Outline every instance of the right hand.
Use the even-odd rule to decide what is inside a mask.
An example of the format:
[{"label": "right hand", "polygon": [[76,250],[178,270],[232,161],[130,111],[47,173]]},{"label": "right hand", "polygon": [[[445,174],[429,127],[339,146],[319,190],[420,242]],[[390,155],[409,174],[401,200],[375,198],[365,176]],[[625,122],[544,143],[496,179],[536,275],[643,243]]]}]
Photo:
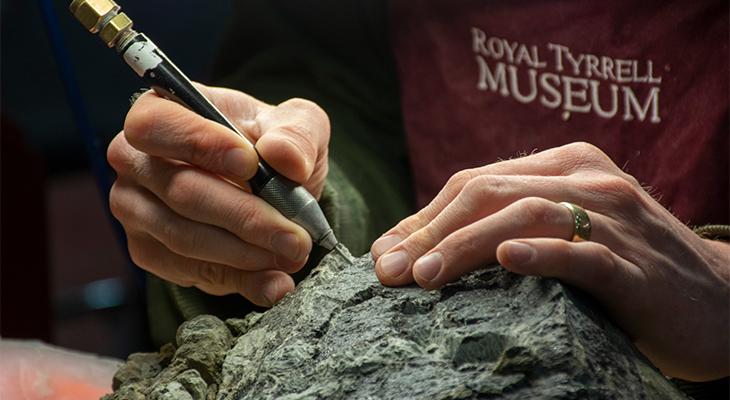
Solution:
[{"label": "right hand", "polygon": [[240,294],[259,306],[271,306],[295,287],[290,274],[304,267],[312,247],[311,238],[305,230],[287,219],[260,198],[251,194],[246,182],[256,171],[259,153],[277,172],[302,185],[319,199],[328,169],[327,158],[330,129],[328,116],[315,103],[295,98],[274,107],[237,91],[199,85],[199,89],[248,137],[249,143],[221,125],[206,119],[173,102],[148,92],[139,98],[128,113],[123,131],[115,137],[108,149],[108,160],[117,173],[117,179],[110,193],[110,205],[113,214],[126,230],[131,258],[137,265],[162,278],[182,286],[194,286],[212,295]]}]

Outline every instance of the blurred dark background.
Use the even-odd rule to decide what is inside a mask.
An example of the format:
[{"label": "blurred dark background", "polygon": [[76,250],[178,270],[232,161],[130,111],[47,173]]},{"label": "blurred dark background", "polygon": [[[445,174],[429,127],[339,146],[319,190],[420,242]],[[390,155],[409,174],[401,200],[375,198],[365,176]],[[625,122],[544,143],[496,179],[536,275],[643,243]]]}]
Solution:
[{"label": "blurred dark background", "polygon": [[[119,229],[109,217],[105,190],[99,188],[113,179],[103,157],[106,145],[122,127],[131,94],[142,86],[141,82],[116,54],[84,29],[68,12],[69,0],[3,0],[0,4],[1,30],[1,125],[0,230],[0,333],[2,337],[39,339],[64,347],[123,358],[133,351],[151,350],[147,337],[143,279],[129,261]],[[230,15],[231,0],[202,1],[166,0],[120,0],[120,6],[134,21],[137,29],[146,33],[194,80],[209,82],[210,71]],[[84,133],[93,135],[97,141],[84,140]]]}]

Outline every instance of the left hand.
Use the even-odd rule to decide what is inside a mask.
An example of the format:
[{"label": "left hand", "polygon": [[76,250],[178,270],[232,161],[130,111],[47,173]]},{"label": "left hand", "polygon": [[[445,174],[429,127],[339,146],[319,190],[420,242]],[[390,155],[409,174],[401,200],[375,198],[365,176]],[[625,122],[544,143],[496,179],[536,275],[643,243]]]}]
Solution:
[{"label": "left hand", "polygon": [[[558,278],[589,292],[599,300],[645,355],[666,374],[690,380],[712,380],[728,375],[730,315],[728,304],[730,293],[730,245],[701,239],[652,198],[633,177],[626,174],[595,146],[577,143],[528,156],[456,173],[430,204],[386,233],[372,245],[371,253],[376,260],[376,274],[383,284],[391,286],[407,285],[414,281],[426,289],[437,288],[477,268],[497,261],[507,269],[516,273]],[[573,216],[567,208],[556,203],[564,201],[585,208],[592,223],[591,241],[572,242]]]}]

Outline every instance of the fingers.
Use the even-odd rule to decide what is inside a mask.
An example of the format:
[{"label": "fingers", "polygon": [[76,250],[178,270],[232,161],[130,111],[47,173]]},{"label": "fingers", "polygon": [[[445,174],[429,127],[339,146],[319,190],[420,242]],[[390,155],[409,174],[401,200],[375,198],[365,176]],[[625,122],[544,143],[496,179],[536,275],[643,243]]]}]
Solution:
[{"label": "fingers", "polygon": [[[515,238],[548,237],[567,239],[572,237],[573,227],[573,217],[568,209],[552,201],[541,198],[523,198],[512,203],[504,199],[494,199],[495,203],[507,202],[509,205],[497,212],[472,222],[468,218],[473,214],[468,209],[456,210],[458,202],[455,202],[426,227],[418,231],[396,246],[380,258],[376,264],[376,273],[383,284],[395,286],[407,284],[414,280],[424,288],[436,288],[490,262],[494,262],[497,245],[506,240]],[[613,226],[612,220],[599,214],[591,212],[590,216],[594,220],[594,226],[598,227],[594,233],[595,240],[610,240],[612,234],[605,232]]]},{"label": "fingers", "polygon": [[181,256],[170,251],[161,243],[150,236],[142,234],[133,234],[128,236],[129,250],[133,260],[140,267],[164,279],[182,286],[195,286],[208,293],[215,295],[240,294],[259,306],[270,307],[278,301],[287,293],[294,289],[294,283],[291,277],[284,272],[271,270],[252,272],[243,271],[223,265],[201,261]]},{"label": "fingers", "polygon": [[271,108],[273,107],[245,93],[232,89],[221,87],[208,86],[194,82],[194,86],[206,96],[216,107],[220,111],[236,126],[243,131],[244,135],[254,142],[260,137],[260,132],[253,123],[255,122],[255,117],[264,110]]},{"label": "fingers", "polygon": [[154,156],[168,158],[186,162],[206,170],[229,178],[238,183],[243,183],[255,174],[258,161],[258,157],[253,147],[249,142],[226,127],[202,117],[174,102],[162,98],[151,92],[147,92],[137,100],[128,114],[125,122],[124,133],[128,143],[141,152]]},{"label": "fingers", "polygon": [[475,169],[471,170],[464,170],[452,176],[444,188],[430,204],[415,214],[405,219],[374,242],[371,248],[372,257],[377,260],[380,256],[402,241],[413,233],[426,226],[440,214],[444,208],[448,207],[470,182],[475,179],[484,179],[479,174],[478,170]]},{"label": "fingers", "polygon": [[457,195],[436,214],[433,209],[425,209],[411,217],[404,220],[382,238],[376,241],[372,246],[374,256],[377,257],[407,238],[412,246],[423,248],[419,255],[432,247],[450,233],[495,212],[500,210],[509,204],[524,197],[529,193],[539,197],[550,198],[555,191],[556,181],[548,177],[546,178],[522,176],[518,177],[491,175],[483,175],[470,178]]},{"label": "fingers", "polygon": [[[534,178],[543,177],[553,177],[582,176],[587,171],[601,170],[609,173],[608,175],[624,182],[635,180],[621,171],[604,152],[591,144],[580,142],[551,149],[528,156],[503,161],[477,168],[462,170],[453,175],[431,203],[415,214],[403,220],[395,227],[384,234],[372,245],[371,252],[376,259],[397,243],[428,224],[459,196],[467,185],[485,176],[492,177],[491,185],[503,183],[498,180],[493,180],[500,176],[506,177],[521,176]],[[566,196],[565,191],[571,188],[559,183],[560,186],[550,188],[552,193],[560,193],[560,198],[555,201],[568,201],[579,196]],[[549,198],[539,192],[535,192],[529,187],[521,197],[528,195]],[[553,185],[557,184],[557,180],[545,180]]]},{"label": "fingers", "polygon": [[497,250],[497,259],[504,268],[519,274],[557,278],[591,293],[606,304],[619,302],[644,280],[642,271],[636,266],[615,254],[605,245],[594,242],[569,242],[561,239],[537,238],[513,240],[500,244]]},{"label": "fingers", "polygon": [[[434,217],[427,210],[405,220],[372,245],[373,256],[377,259],[382,253],[395,251],[394,247],[404,251],[410,260],[416,260],[453,232],[503,209],[512,203],[531,195],[557,202],[567,199],[584,205],[580,180],[570,177],[551,177],[483,175],[471,178],[458,195]],[[391,271],[380,271],[383,282],[394,285],[408,284],[412,279],[407,275],[400,276],[395,274],[408,273],[408,269],[387,268]],[[560,220],[540,221],[537,223],[560,226],[567,230],[572,228],[570,211],[557,209],[551,205]],[[605,225],[600,226],[594,234],[594,238],[603,236],[601,230],[615,226],[612,220]],[[613,235],[604,235],[601,239],[613,245]],[[420,218],[426,221],[424,225],[420,226]],[[585,206],[589,208],[594,204],[589,204]]]},{"label": "fingers", "polygon": [[244,241],[272,252],[303,265],[311,249],[312,243],[308,233],[304,229],[287,219],[264,201],[213,175],[189,165],[149,156],[126,145],[124,136],[118,136],[110,146],[110,151],[118,155],[109,157],[109,161],[121,177],[147,188],[168,207],[181,216],[201,223],[221,227]]},{"label": "fingers", "polygon": [[124,131],[128,143],[140,151],[149,155],[187,162],[210,172],[226,177],[241,185],[255,174],[258,160],[257,152],[250,143],[254,142],[260,154],[274,169],[288,178],[301,184],[318,197],[327,174],[327,158],[330,129],[329,120],[325,112],[313,102],[295,98],[273,108],[249,96],[235,91],[197,85],[243,133],[249,140],[242,138],[224,126],[208,120],[173,102],[161,98],[152,92],[145,93],[134,105],[127,116]]},{"label": "fingers", "polygon": [[174,213],[157,198],[148,191],[138,186],[125,181],[117,181],[110,192],[110,204],[112,212],[117,219],[121,221],[127,232],[144,232],[163,244],[171,251],[184,257],[231,266],[246,271],[257,271],[275,268],[291,273],[295,272],[301,268],[300,263],[293,262],[262,248],[243,241],[238,237],[223,229],[211,225],[199,223],[180,216]]},{"label": "fingers", "polygon": [[[501,236],[525,237],[529,233],[556,237],[569,235],[570,223],[569,217],[559,209],[551,215],[536,216],[537,210],[542,210],[549,201],[542,199],[531,199],[512,204],[495,215],[484,218],[472,216],[464,201],[454,201],[429,224],[415,232],[378,259],[376,263],[376,273],[381,282],[390,286],[398,286],[408,284],[414,280],[420,285],[427,288],[435,288],[463,274],[494,257],[497,244],[504,240],[494,240]],[[517,209],[526,209],[531,207],[531,211],[523,213],[522,217],[512,220],[513,216],[518,213]],[[445,256],[452,261],[446,266],[443,252],[451,252]],[[509,199],[502,198],[500,202],[509,203]],[[413,268],[417,259],[419,268]]]},{"label": "fingers", "polygon": [[256,145],[261,157],[278,172],[290,179],[301,184],[305,184],[310,181],[318,183],[318,187],[307,187],[313,194],[318,195],[327,172],[327,152],[330,134],[329,120],[325,112],[313,102],[300,99],[292,99],[259,114],[257,118],[262,134]]}]

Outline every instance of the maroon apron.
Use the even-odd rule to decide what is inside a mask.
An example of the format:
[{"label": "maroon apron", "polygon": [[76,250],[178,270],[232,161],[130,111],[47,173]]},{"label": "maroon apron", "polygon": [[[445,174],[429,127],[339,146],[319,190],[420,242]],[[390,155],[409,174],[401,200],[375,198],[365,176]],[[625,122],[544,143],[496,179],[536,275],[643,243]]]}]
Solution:
[{"label": "maroon apron", "polygon": [[402,87],[403,111],[419,206],[427,204],[455,171],[577,141],[591,142],[606,152],[615,163],[659,194],[661,203],[689,224],[728,223],[729,204],[728,43],[728,1],[598,1],[570,0],[556,1],[394,0],[391,4],[391,35]]}]

